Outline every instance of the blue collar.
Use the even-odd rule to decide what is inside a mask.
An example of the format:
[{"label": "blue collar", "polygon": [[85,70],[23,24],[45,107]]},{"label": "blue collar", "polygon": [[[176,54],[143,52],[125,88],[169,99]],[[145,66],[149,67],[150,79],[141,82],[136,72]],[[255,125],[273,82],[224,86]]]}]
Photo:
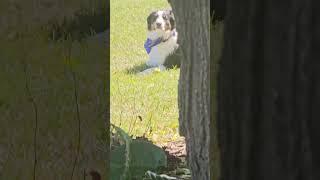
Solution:
[{"label": "blue collar", "polygon": [[150,53],[152,48],[157,45],[161,43],[162,42],[162,38],[159,38],[155,40],[152,40],[148,38],[147,39],[144,44],[144,48],[145,48],[147,53],[149,54]]},{"label": "blue collar", "polygon": [[161,38],[160,38],[153,40],[149,38],[148,37],[144,44],[144,47],[146,51],[149,54],[150,53],[152,48],[155,46],[156,46],[162,42],[165,42],[173,36],[176,36],[174,35],[176,34],[174,30],[173,32],[169,37],[169,38],[164,40]]}]

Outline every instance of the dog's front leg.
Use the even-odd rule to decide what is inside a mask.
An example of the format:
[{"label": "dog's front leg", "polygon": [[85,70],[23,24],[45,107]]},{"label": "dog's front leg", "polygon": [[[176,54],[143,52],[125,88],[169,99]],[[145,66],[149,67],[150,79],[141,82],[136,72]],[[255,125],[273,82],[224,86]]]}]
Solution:
[{"label": "dog's front leg", "polygon": [[158,67],[160,71],[165,71],[166,69],[167,68],[163,65],[159,65]]},{"label": "dog's front leg", "polygon": [[150,51],[149,55],[149,59],[146,63],[147,66],[150,67],[156,67],[162,65],[163,65],[163,64],[165,60],[165,58],[162,54],[157,47],[155,47]]}]

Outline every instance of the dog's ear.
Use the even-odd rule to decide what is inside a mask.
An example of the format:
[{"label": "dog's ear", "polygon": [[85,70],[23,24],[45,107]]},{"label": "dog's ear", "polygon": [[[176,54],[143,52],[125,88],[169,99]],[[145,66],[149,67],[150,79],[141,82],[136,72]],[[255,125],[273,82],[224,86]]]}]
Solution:
[{"label": "dog's ear", "polygon": [[154,12],[150,13],[150,14],[147,18],[147,22],[148,30],[151,30],[151,27],[157,13],[155,10]]},{"label": "dog's ear", "polygon": [[171,30],[172,30],[176,28],[175,18],[172,10],[168,10],[168,12],[170,19],[169,18],[171,26]]}]

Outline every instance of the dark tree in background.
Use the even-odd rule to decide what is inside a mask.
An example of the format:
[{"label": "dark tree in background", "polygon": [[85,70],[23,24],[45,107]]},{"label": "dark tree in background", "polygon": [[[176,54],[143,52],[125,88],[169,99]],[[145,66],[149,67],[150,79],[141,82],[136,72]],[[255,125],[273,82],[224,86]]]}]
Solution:
[{"label": "dark tree in background", "polygon": [[180,133],[186,138],[188,161],[189,166],[192,172],[192,179],[197,180],[205,180],[209,179],[209,144],[210,130],[209,126],[210,122],[210,83],[209,79],[210,47],[210,40],[209,30],[210,14],[209,10],[210,4],[210,0],[191,0],[175,1],[176,0],[170,2],[177,21],[177,30],[179,33],[179,42],[182,55],[182,61],[180,70],[179,89],[179,117]]},{"label": "dark tree in background", "polygon": [[[225,27],[224,36],[224,48],[219,68],[218,85],[218,119],[219,140],[221,151],[221,180],[320,180],[320,174],[320,50],[320,2],[313,0],[280,0],[228,0],[226,6],[227,13],[224,22]],[[223,4],[224,0],[219,1]]]},{"label": "dark tree in background", "polygon": [[[223,23],[220,19],[215,17],[215,19],[212,19],[213,21],[210,26],[210,102],[211,107],[210,110],[211,119],[210,117],[210,153],[210,180],[217,180],[219,176],[220,172],[220,152],[218,144],[217,121],[216,115],[217,113],[217,74],[219,69],[218,64],[221,56],[221,52],[223,47]],[[210,7],[210,11],[213,9]],[[222,16],[219,17],[222,18]],[[212,16],[212,12],[211,13]]]},{"label": "dark tree in background", "polygon": [[[226,0],[210,0],[210,12],[212,19],[210,19],[214,22],[221,21],[225,18],[226,12]],[[214,12],[213,10],[214,8]]]}]

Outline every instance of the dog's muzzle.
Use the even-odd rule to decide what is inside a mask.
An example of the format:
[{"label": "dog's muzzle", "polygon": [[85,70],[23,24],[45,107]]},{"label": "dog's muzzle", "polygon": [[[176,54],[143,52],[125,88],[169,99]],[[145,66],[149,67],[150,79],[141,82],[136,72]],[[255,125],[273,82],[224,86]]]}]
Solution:
[{"label": "dog's muzzle", "polygon": [[161,29],[162,28],[162,24],[160,23],[156,23],[156,28]]}]

